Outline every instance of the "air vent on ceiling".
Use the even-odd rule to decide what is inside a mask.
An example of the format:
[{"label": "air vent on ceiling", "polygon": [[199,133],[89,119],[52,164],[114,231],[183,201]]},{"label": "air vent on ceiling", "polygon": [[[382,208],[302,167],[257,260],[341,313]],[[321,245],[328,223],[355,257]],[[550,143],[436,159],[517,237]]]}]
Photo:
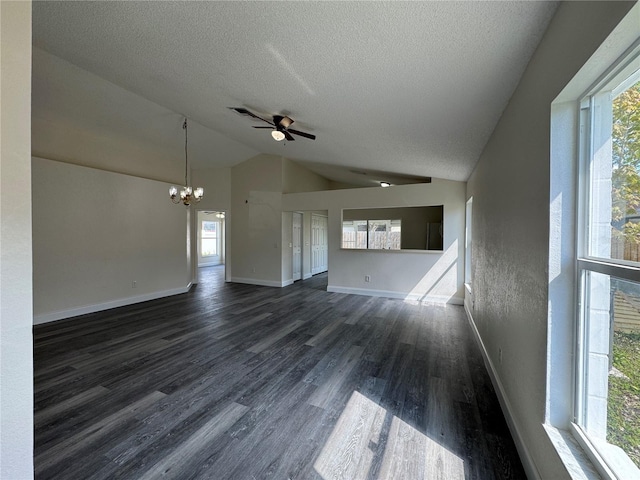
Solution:
[{"label": "air vent on ceiling", "polygon": [[240,115],[245,116],[253,117],[254,115],[245,108],[241,107],[227,107],[231,110]]}]

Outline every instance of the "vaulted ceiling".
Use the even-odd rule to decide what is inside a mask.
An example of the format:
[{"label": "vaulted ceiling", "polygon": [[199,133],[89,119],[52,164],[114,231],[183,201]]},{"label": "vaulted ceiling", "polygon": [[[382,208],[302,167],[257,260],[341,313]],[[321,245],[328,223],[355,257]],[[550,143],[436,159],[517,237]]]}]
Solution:
[{"label": "vaulted ceiling", "polygon": [[[508,1],[464,2],[61,2],[33,2],[33,45],[179,114],[187,116],[215,132],[224,151],[198,159],[197,167],[214,167],[242,160],[259,152],[286,156],[340,178],[336,167],[354,170],[366,169],[466,181],[557,7],[557,2]],[[239,105],[264,115],[285,114],[296,120],[292,127],[317,135],[315,142],[299,137],[293,142],[274,142],[268,131],[250,128],[259,123],[228,110]]]}]

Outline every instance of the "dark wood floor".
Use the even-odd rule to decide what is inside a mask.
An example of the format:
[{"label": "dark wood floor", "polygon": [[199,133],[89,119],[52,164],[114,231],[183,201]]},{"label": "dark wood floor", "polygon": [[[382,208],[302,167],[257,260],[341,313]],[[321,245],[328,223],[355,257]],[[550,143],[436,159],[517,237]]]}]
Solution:
[{"label": "dark wood floor", "polygon": [[201,282],[191,293],[35,327],[35,466],[37,479],[350,479],[521,479],[525,476],[488,376],[461,307],[424,305],[393,299],[374,298],[326,292],[326,274],[281,289],[224,283],[222,268],[203,268]]}]

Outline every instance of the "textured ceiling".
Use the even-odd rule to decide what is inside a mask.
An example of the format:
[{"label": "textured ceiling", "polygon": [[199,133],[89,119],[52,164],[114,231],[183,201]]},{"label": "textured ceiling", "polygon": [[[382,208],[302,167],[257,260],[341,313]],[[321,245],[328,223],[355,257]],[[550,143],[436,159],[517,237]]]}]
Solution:
[{"label": "textured ceiling", "polygon": [[[191,118],[230,139],[225,148],[238,144],[238,152],[259,151],[308,162],[465,181],[471,172],[555,10],[558,2],[440,2],[33,2],[33,31],[34,45],[160,105]],[[263,114],[287,114],[296,121],[292,127],[318,135],[315,141],[299,138],[294,142],[273,142],[267,130],[252,129],[254,122],[227,109],[232,106],[243,106]],[[217,167],[215,151],[209,166]]]}]

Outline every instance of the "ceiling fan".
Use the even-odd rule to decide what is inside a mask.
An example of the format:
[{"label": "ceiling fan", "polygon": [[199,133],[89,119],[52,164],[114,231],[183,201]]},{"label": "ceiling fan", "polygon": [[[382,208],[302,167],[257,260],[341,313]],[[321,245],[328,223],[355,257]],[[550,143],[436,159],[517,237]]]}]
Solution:
[{"label": "ceiling fan", "polygon": [[315,135],[289,128],[294,121],[294,120],[287,116],[279,115],[274,115],[271,122],[242,107],[228,107],[240,115],[252,117],[269,124],[271,126],[253,126],[253,128],[260,129],[269,129],[273,130],[271,134],[274,139],[278,141],[285,139],[289,141],[293,141],[296,139],[291,135],[296,135],[313,140],[317,139]]}]

